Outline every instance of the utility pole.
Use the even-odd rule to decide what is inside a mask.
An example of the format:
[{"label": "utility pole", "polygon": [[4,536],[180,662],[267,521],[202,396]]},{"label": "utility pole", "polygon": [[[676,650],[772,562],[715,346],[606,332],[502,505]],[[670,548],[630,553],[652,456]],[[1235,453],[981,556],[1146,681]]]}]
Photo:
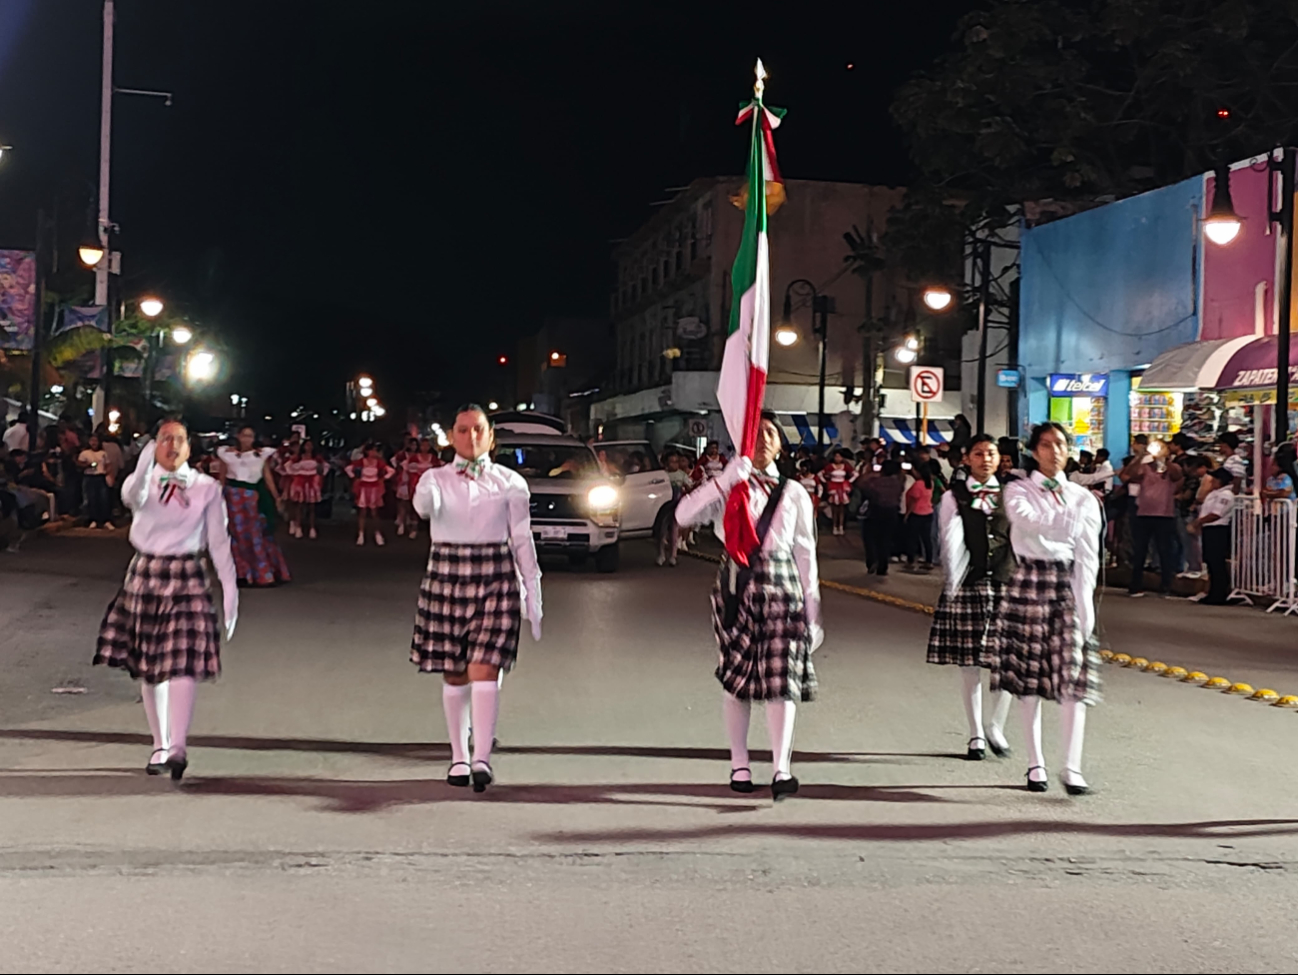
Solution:
[{"label": "utility pole", "polygon": [[95,425],[106,421],[110,404],[113,374],[112,340],[115,310],[109,300],[109,276],[112,259],[110,240],[111,223],[109,218],[113,75],[115,0],[104,0],[103,13],[100,138],[97,228],[99,240],[103,250],[103,257],[95,267],[95,289],[94,304],[107,307],[107,327],[108,343],[101,357],[101,379],[93,404]]},{"label": "utility pole", "polygon": [[[29,436],[28,451],[34,454],[38,447],[39,425],[39,413],[42,385],[42,357],[45,328],[45,291],[46,269],[44,260],[46,221],[44,209],[38,210],[35,249],[36,301],[31,355],[32,363],[30,385],[28,430]],[[54,260],[57,261],[57,249],[54,249]]]},{"label": "utility pole", "polygon": [[988,306],[990,295],[991,269],[991,240],[987,238],[980,239],[975,236],[974,240],[980,251],[977,258],[980,264],[979,333],[979,345],[978,368],[976,383],[977,393],[975,433],[986,433],[986,380],[988,349]]},{"label": "utility pole", "polygon": [[835,301],[831,296],[816,294],[813,299],[813,315],[816,319],[815,330],[819,340],[818,420],[818,445],[823,448],[825,444],[825,402],[828,328],[828,316]]},{"label": "utility pole", "polygon": [[1277,330],[1277,366],[1274,443],[1278,446],[1288,440],[1289,372],[1291,337],[1291,314],[1293,259],[1295,169],[1295,151],[1290,147],[1281,148],[1281,204],[1278,216],[1279,230],[1277,246],[1281,259],[1281,271],[1277,288],[1278,315]]}]

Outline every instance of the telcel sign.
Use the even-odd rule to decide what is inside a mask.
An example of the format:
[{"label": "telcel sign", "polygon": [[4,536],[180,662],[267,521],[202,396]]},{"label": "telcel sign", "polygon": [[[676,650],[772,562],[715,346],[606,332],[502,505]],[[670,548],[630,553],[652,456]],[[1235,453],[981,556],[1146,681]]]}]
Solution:
[{"label": "telcel sign", "polygon": [[1107,397],[1109,374],[1049,374],[1049,395],[1061,397],[1076,396]]}]

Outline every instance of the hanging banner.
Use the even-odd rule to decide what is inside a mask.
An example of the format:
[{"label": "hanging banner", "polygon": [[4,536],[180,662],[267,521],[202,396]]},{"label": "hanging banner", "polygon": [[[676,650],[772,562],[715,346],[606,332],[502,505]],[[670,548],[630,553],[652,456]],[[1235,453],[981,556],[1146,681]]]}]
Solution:
[{"label": "hanging banner", "polygon": [[52,336],[57,336],[78,327],[93,327],[104,333],[109,332],[107,306],[61,306],[59,320],[52,332]]},{"label": "hanging banner", "polygon": [[0,250],[0,349],[28,350],[32,349],[36,312],[36,262],[34,252],[17,250]]}]

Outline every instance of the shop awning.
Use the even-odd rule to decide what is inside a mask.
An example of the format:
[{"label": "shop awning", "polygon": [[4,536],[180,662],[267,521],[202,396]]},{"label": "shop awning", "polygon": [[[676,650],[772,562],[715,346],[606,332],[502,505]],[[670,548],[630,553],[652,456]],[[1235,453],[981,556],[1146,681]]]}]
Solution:
[{"label": "shop awning", "polygon": [[1194,342],[1179,345],[1159,355],[1140,378],[1141,391],[1193,391],[1216,388],[1219,380],[1225,373],[1225,367],[1235,353],[1255,342],[1265,340],[1252,336]]},{"label": "shop awning", "polygon": [[[1232,353],[1223,364],[1213,388],[1224,391],[1275,388],[1277,379],[1278,337],[1273,335],[1251,339]],[[1290,388],[1293,388],[1298,374],[1298,341],[1293,341],[1291,336],[1288,363]]]},{"label": "shop awning", "polygon": [[[921,423],[912,419],[890,418],[880,418],[879,423],[879,435],[888,445],[897,444],[914,445],[918,443],[918,434]],[[927,443],[934,444],[949,442],[952,436],[951,422],[947,420],[929,420],[927,431]]]},{"label": "shop awning", "polygon": [[[815,416],[802,413],[786,413],[777,411],[776,415],[780,426],[789,444],[799,446],[815,447],[818,442],[818,432],[814,425]],[[837,428],[835,416],[827,414],[825,418],[825,436],[828,444],[833,444],[839,440],[839,432]]]}]

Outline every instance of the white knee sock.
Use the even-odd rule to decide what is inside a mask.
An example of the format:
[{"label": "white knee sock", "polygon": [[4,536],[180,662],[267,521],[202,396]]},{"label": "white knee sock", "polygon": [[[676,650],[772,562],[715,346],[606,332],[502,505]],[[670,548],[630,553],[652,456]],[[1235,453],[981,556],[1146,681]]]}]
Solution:
[{"label": "white knee sock", "polygon": [[190,677],[178,677],[166,682],[168,702],[166,726],[168,730],[168,756],[183,756],[187,754],[187,736],[192,717],[196,693],[196,681]]},{"label": "white knee sock", "polygon": [[[730,746],[731,760],[731,769],[748,769],[750,765],[749,752],[747,742],[751,709],[751,701],[740,700],[727,692],[723,692],[723,715]],[[751,773],[745,772],[734,777],[742,781],[751,781]]]},{"label": "white knee sock", "polygon": [[1012,696],[1008,691],[1002,690],[995,693],[992,718],[987,730],[988,739],[998,747],[1004,749],[1009,748],[1004,732],[1007,721],[1012,700]]},{"label": "white knee sock", "polygon": [[455,685],[444,683],[442,695],[444,712],[453,763],[467,763],[469,759],[468,749],[471,689],[470,684]]},{"label": "white knee sock", "polygon": [[1065,773],[1074,773],[1068,778],[1073,784],[1084,784],[1081,774],[1085,731],[1086,705],[1080,701],[1064,700],[1061,704],[1061,732],[1066,748]]},{"label": "white knee sock", "polygon": [[472,722],[474,730],[473,751],[473,762],[489,764],[493,747],[497,718],[500,687],[495,679],[487,681],[474,681],[470,683],[471,690]]},{"label": "white knee sock", "polygon": [[[1021,712],[1023,720],[1030,769],[1045,766],[1042,744],[1041,708],[1042,698],[1034,695],[1020,698]],[[1038,781],[1044,779],[1044,772],[1034,773]]]},{"label": "white knee sock", "polygon": [[766,702],[766,716],[774,767],[774,779],[785,779],[791,777],[791,759],[796,711],[796,702],[782,699]]},{"label": "white knee sock", "polygon": [[160,725],[155,685],[140,681],[141,693],[143,704],[152,738],[153,750],[157,751],[165,748],[163,732]]},{"label": "white knee sock", "polygon": [[963,698],[971,739],[985,739],[982,709],[982,672],[979,666],[963,666],[959,668],[962,680]]}]

